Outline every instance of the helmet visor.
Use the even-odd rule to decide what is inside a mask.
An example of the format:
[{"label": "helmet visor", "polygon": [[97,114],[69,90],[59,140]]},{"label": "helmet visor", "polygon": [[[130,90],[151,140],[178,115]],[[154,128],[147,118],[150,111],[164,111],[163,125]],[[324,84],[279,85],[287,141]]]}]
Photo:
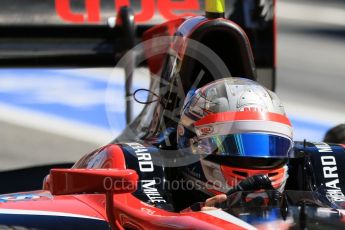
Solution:
[{"label": "helmet visor", "polygon": [[207,154],[205,155],[213,154],[225,156],[233,156],[256,157],[270,157],[285,158],[289,156],[289,153],[292,148],[292,140],[286,137],[276,135],[260,133],[241,133],[243,134],[219,135],[213,136],[205,138],[199,139],[197,149],[196,151],[200,154]]}]

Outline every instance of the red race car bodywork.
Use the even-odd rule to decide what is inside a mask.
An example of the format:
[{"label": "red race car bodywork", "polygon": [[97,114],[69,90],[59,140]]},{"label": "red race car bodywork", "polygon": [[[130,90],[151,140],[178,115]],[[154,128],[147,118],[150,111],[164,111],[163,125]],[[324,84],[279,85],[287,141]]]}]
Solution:
[{"label": "red race car bodywork", "polygon": [[[57,219],[61,225],[56,225],[54,220],[43,227],[47,229],[61,228],[65,218],[76,219],[78,224],[72,225],[85,229],[105,229],[111,228],[116,229],[247,229],[253,227],[243,221],[222,211],[189,212],[181,213],[170,212],[146,203],[129,193],[135,189],[138,176],[133,170],[126,169],[124,153],[118,145],[108,145],[95,152],[84,157],[71,169],[64,169],[52,170],[50,175],[45,179],[44,186],[45,190],[5,195],[0,197],[0,213],[4,215],[9,214],[17,216],[16,224],[34,228],[42,228],[41,222],[29,223],[20,218],[26,215],[31,217],[36,216],[41,217],[41,220],[48,217]],[[90,193],[103,191],[103,194],[89,194]],[[82,191],[88,191],[88,194],[77,194]],[[73,193],[69,195],[52,195],[55,194],[67,194]],[[70,228],[66,224],[66,229]]]}]

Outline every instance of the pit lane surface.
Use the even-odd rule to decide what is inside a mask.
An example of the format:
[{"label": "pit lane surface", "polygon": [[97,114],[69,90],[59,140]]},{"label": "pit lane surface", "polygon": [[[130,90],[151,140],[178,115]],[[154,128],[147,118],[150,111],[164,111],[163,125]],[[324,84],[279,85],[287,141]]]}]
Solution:
[{"label": "pit lane surface", "polygon": [[[110,141],[124,126],[123,103],[113,109],[121,109],[114,117],[118,122],[116,130],[109,129],[104,106],[104,92],[109,70],[101,70],[84,70],[77,72],[60,74],[61,78],[56,75],[56,71],[51,71],[42,76],[51,80],[40,86],[39,73],[26,70],[16,71],[10,70],[5,74],[0,71],[0,80],[7,74],[12,74],[11,78],[17,77],[16,85],[20,86],[25,80],[24,75],[30,74],[36,78],[34,87],[17,88],[13,91],[0,94],[0,170],[47,163],[75,161],[85,153]],[[278,77],[277,92],[284,102],[287,111],[293,121],[296,133],[295,139],[301,140],[305,137],[311,140],[321,140],[325,131],[332,126],[344,121],[345,107],[343,102],[344,98],[345,69],[344,65],[345,55],[345,26],[341,24],[344,20],[329,19],[328,15],[336,15],[339,11],[345,12],[344,5],[337,3],[327,4],[317,1],[310,2],[286,1],[278,1],[279,34],[278,41]],[[36,104],[15,100],[14,96],[18,96],[19,91],[31,90],[31,96],[35,96],[35,100],[28,96],[27,100],[32,102],[36,100]],[[65,84],[69,90],[61,91],[56,94],[51,90],[58,84]],[[73,101],[68,100],[79,94],[78,90],[68,88],[68,83],[72,87],[71,78],[75,83],[76,87],[83,96]],[[123,83],[119,83],[114,90],[119,90],[118,98],[122,100],[124,93],[120,91]],[[308,13],[303,13],[311,7],[313,11],[318,10],[318,15],[312,16]],[[124,78],[119,71],[119,80]],[[41,94],[34,94],[39,89]],[[0,82],[0,88],[5,85]],[[303,9],[299,13],[296,9]],[[65,79],[57,82],[56,79]]]},{"label": "pit lane surface", "polygon": [[293,1],[278,1],[278,67],[277,92],[284,102],[287,112],[293,121],[295,130],[295,137],[298,141],[306,138],[309,140],[322,140],[323,134],[328,128],[337,124],[345,122],[344,90],[345,80],[345,4],[340,1]]}]

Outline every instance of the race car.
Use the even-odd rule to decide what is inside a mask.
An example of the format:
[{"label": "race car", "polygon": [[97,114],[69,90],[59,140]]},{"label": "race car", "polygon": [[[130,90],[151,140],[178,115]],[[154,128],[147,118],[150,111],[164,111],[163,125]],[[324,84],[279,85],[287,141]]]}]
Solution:
[{"label": "race car", "polygon": [[[146,90],[150,93],[147,101],[141,101],[147,105],[138,117],[131,121],[131,103],[127,105],[128,119],[130,123],[120,136],[111,143],[86,155],[70,167],[51,169],[49,174],[44,178],[42,189],[37,191],[13,193],[0,196],[0,226],[6,229],[163,229],[258,229],[277,228],[281,229],[298,228],[329,228],[342,229],[344,225],[345,187],[344,168],[345,146],[340,144],[295,142],[293,154],[289,160],[289,177],[284,192],[275,191],[267,181],[268,177],[247,177],[229,194],[226,202],[219,209],[207,211],[193,210],[183,211],[204,199],[203,195],[197,191],[174,191],[173,196],[167,184],[175,179],[176,167],[171,167],[178,156],[165,153],[176,150],[176,133],[181,103],[189,90],[229,76],[243,76],[251,80],[257,80],[256,68],[250,42],[246,34],[240,26],[225,18],[224,1],[207,1],[205,15],[174,19],[163,24],[154,26],[143,33],[143,54],[155,81],[151,82],[150,89],[141,89],[136,92],[131,92],[131,64],[124,67],[128,69],[128,96],[135,96],[141,90]],[[117,20],[123,33],[133,38],[134,19],[130,9],[126,7],[120,9]],[[35,169],[29,169],[0,175],[15,184],[23,184]],[[39,63],[42,53],[29,61],[26,57],[4,57],[8,65],[13,64],[13,60],[25,62],[34,61]],[[248,200],[252,193],[259,190],[266,195],[264,201]],[[132,57],[133,53],[127,53],[119,62]],[[272,79],[268,81],[270,89],[274,86]],[[63,61],[64,54],[54,59]],[[135,44],[132,40],[128,46]],[[274,69],[274,63],[269,66]]]},{"label": "race car", "polygon": [[[154,166],[154,171],[149,173],[142,169],[151,162],[139,160],[136,156],[140,155],[139,150],[143,153],[151,155],[153,161],[161,160],[158,148],[146,142],[144,147],[141,143],[132,143],[112,144],[104,147],[86,156],[75,164],[72,169],[53,169],[44,183],[44,190],[4,195],[0,196],[1,206],[0,218],[2,225],[10,227],[16,226],[31,229],[182,229],[265,229],[274,227],[279,229],[302,228],[323,228],[342,229],[344,225],[343,208],[344,203],[343,186],[343,177],[344,147],[335,145],[304,143],[296,143],[296,153],[302,155],[290,162],[290,179],[284,192],[278,194],[273,190],[265,190],[270,203],[266,204],[245,202],[246,198],[251,192],[239,191],[229,196],[227,205],[223,209],[208,211],[175,212],[173,208],[174,204],[165,199],[168,192],[161,181],[167,180],[164,171],[164,166]],[[193,197],[178,197],[185,201],[193,202]]]}]

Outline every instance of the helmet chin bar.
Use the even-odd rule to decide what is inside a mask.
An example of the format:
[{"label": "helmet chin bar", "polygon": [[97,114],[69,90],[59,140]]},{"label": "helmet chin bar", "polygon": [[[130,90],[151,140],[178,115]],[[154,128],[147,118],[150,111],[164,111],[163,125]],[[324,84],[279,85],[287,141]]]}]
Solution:
[{"label": "helmet chin bar", "polygon": [[240,191],[254,191],[263,189],[268,190],[272,190],[274,189],[272,185],[272,183],[269,177],[266,175],[258,174],[260,175],[255,175],[247,178],[239,183],[234,187],[229,190],[226,195],[229,196],[234,193]]}]

